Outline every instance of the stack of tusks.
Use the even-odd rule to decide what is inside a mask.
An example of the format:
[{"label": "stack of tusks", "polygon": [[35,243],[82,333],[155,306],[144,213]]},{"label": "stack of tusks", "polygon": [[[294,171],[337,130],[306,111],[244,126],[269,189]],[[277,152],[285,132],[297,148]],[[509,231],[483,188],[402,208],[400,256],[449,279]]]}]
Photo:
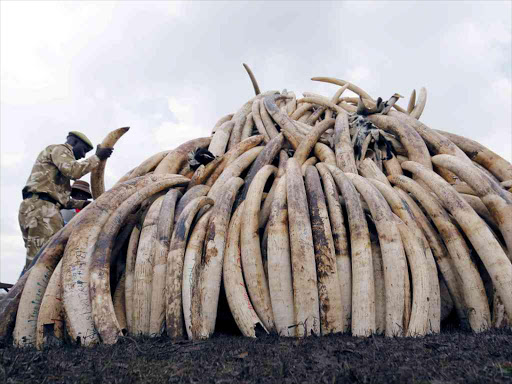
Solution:
[{"label": "stack of tusks", "polygon": [[[90,177],[95,200],[41,248],[35,262],[0,304],[0,337],[13,336],[15,345],[43,347],[47,342],[69,340],[88,346],[100,342],[112,344],[125,334],[158,336],[165,333],[172,338],[206,339],[214,333],[221,293],[226,295],[231,314],[243,335],[251,337],[266,333],[297,337],[343,332],[362,337],[380,333],[390,336],[418,336],[440,332],[441,321],[451,313],[461,325],[476,332],[512,324],[512,220],[512,165],[480,144],[460,136],[431,129],[418,120],[426,103],[426,89],[413,93],[406,111],[395,104],[398,96],[394,95],[385,109],[364,116],[394,146],[391,157],[384,157],[377,144],[370,150],[368,137],[359,158],[354,153],[355,134],[349,122],[361,110],[374,108],[377,102],[356,85],[332,78],[312,79],[342,86],[331,99],[310,93],[298,101],[292,91],[261,93],[251,72],[256,95],[237,111],[218,120],[211,137],[192,140],[170,151],[158,152],[121,178],[113,188],[104,192],[103,179],[104,164]],[[216,159],[194,170],[188,162],[189,156],[200,148],[209,150]],[[110,133],[101,145],[111,147],[128,130],[123,128]],[[360,97],[341,97],[347,88]]]}]

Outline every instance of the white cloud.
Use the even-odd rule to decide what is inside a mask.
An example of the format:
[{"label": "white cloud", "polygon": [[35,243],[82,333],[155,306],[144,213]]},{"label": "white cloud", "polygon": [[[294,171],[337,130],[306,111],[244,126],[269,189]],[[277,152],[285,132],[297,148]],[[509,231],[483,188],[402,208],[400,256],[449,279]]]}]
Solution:
[{"label": "white cloud", "polygon": [[186,123],[178,123],[166,121],[156,128],[154,129],[153,134],[156,141],[166,148],[174,148],[185,142],[205,135],[205,130],[201,127],[190,125]]},{"label": "white cloud", "polygon": [[[108,2],[101,3],[87,2],[72,4],[56,2],[25,1],[23,2],[6,2],[2,3],[1,31],[1,57],[2,101],[17,104],[37,103],[56,98],[69,96],[69,73],[72,62],[61,58],[74,56],[92,39],[100,35],[109,21],[113,4]],[[77,28],[81,25],[88,25],[88,28]]]},{"label": "white cloud", "polygon": [[343,9],[357,16],[368,16],[374,14],[379,14],[389,6],[390,2],[388,1],[369,1],[364,0],[360,1],[343,1]]},{"label": "white cloud", "polygon": [[512,162],[512,104],[511,100],[512,90],[512,83],[510,78],[501,77],[491,82],[483,91],[481,95],[477,98],[478,108],[482,116],[482,123],[479,131],[475,132],[472,138],[496,152],[506,159]]},{"label": "white cloud", "polygon": [[167,149],[174,148],[187,141],[203,136],[209,135],[208,127],[203,122],[204,105],[206,101],[203,95],[195,90],[188,90],[185,92],[189,95],[182,97],[168,97],[168,107],[175,117],[177,121],[164,121],[152,131],[156,142]]},{"label": "white cloud", "polygon": [[0,163],[2,167],[4,167],[8,168],[18,166],[22,161],[24,157],[24,156],[23,152],[19,151],[3,151],[2,150]]},{"label": "white cloud", "polygon": [[[505,62],[510,61],[511,28],[510,23],[508,25],[498,20],[490,20],[483,22],[471,20],[464,20],[464,21],[454,24],[452,28],[445,33],[441,41],[442,51],[441,60],[449,60],[450,64],[471,71],[495,71]],[[465,61],[463,58],[469,58]]]},{"label": "white cloud", "polygon": [[491,88],[495,97],[494,101],[496,106],[499,108],[504,108],[510,111],[511,107],[510,102],[510,97],[512,94],[512,82],[510,78],[501,77],[497,79],[491,83]]},{"label": "white cloud", "polygon": [[346,80],[355,84],[360,84],[371,83],[372,77],[370,70],[367,66],[362,65],[358,65],[349,69],[346,73]]}]

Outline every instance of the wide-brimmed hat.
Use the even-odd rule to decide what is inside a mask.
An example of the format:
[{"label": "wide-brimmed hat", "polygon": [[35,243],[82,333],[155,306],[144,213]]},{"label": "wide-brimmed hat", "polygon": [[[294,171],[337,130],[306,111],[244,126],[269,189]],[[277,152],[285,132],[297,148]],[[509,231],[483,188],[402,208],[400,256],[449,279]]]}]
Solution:
[{"label": "wide-brimmed hat", "polygon": [[89,151],[93,149],[94,147],[92,143],[85,134],[82,133],[78,131],[72,131],[68,134],[76,137],[82,141],[89,147],[88,150]]},{"label": "wide-brimmed hat", "polygon": [[92,197],[91,191],[90,190],[90,186],[88,182],[81,180],[77,180],[73,183],[72,188],[73,189],[79,190],[86,193],[91,197]]}]

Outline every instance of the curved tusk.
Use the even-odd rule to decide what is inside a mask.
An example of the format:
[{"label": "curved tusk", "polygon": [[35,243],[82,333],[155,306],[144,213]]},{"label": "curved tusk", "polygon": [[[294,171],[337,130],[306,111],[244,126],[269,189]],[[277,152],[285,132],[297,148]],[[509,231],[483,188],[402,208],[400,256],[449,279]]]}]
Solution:
[{"label": "curved tusk", "polygon": [[447,138],[459,148],[472,160],[476,162],[485,168],[498,178],[500,181],[511,180],[512,178],[512,164],[500,156],[479,143],[470,139],[466,138],[462,136],[439,130],[435,131]]},{"label": "curved tusk", "polygon": [[[472,330],[476,332],[480,332],[488,328],[490,324],[490,310],[481,276],[471,258],[469,249],[464,239],[457,228],[452,221],[448,214],[435,197],[433,196],[419,184],[413,180],[405,176],[388,176],[391,183],[411,194],[417,199],[428,215],[433,221],[450,254],[453,265],[461,280],[462,291],[465,305],[464,311],[468,319]],[[405,162],[402,164],[407,164],[410,162]],[[462,319],[464,323],[465,318]]]},{"label": "curved tusk", "polygon": [[265,147],[256,147],[251,149],[244,153],[240,156],[227,167],[224,170],[212,186],[207,196],[211,198],[215,201],[219,197],[222,192],[222,189],[226,182],[231,178],[240,176],[244,170],[248,168],[263,150]]},{"label": "curved tusk", "polygon": [[267,131],[260,114],[260,106],[261,100],[257,100],[253,102],[252,107],[252,116],[257,129],[260,135],[262,135],[264,138],[265,143],[268,143],[271,139],[269,134]]},{"label": "curved tusk", "polygon": [[334,244],[325,196],[323,192],[319,174],[315,166],[309,166],[306,170],[305,179],[305,183],[311,221],[313,240],[317,270],[317,280],[320,309],[321,332],[323,336],[330,333],[336,333],[344,331],[347,324],[343,321],[347,316],[343,311],[341,292],[339,282]]},{"label": "curved tusk", "polygon": [[0,340],[4,341],[12,334],[12,330],[15,324],[17,311],[20,306],[21,295],[28,279],[31,269],[29,269],[20,277],[16,283],[2,299],[0,302]]},{"label": "curved tusk", "polygon": [[450,185],[439,176],[416,163],[412,162],[406,162],[401,166],[405,169],[417,175],[429,186],[448,209],[469,239],[485,266],[491,277],[494,286],[502,300],[510,320],[512,321],[512,295],[510,289],[512,285],[512,264],[487,226],[484,222],[469,205]]},{"label": "curved tusk", "polygon": [[387,337],[401,336],[404,330],[403,323],[404,307],[405,301],[404,296],[405,272],[407,268],[407,262],[400,235],[395,222],[390,208],[381,193],[367,180],[361,176],[347,173],[347,177],[351,180],[356,188],[368,205],[378,233],[384,267],[386,299],[386,328],[385,333]]},{"label": "curved tusk", "polygon": [[407,110],[407,113],[410,115],[413,110],[416,103],[416,91],[414,88],[409,99]]},{"label": "curved tusk", "polygon": [[338,281],[341,291],[342,315],[342,327],[344,333],[350,329],[352,313],[352,273],[348,239],[342,210],[335,182],[325,163],[318,163],[316,166],[322,179],[322,183],[326,198],[334,243]]},{"label": "curved tusk", "polygon": [[264,105],[269,114],[271,115],[274,120],[280,127],[283,133],[294,149],[298,148],[299,142],[296,136],[297,135],[295,126],[292,120],[285,114],[280,111],[276,104],[276,99],[280,97],[280,94],[267,95],[263,100]]},{"label": "curved tusk", "polygon": [[270,165],[266,165],[259,170],[249,188],[245,202],[244,217],[241,229],[241,254],[244,277],[246,282],[249,294],[255,310],[267,330],[271,331],[275,329],[269,290],[263,267],[259,234],[259,215],[261,198],[265,184],[270,177],[277,174],[277,168]]},{"label": "curved tusk", "polygon": [[292,91],[290,92],[288,92],[288,96],[292,98],[286,102],[286,113],[290,116],[294,113],[297,108],[296,96],[294,92]]},{"label": "curved tusk", "polygon": [[245,152],[259,145],[263,141],[263,137],[261,135],[257,135],[248,138],[242,141],[223,155],[219,157],[207,164],[203,171],[196,172],[191,179],[191,180],[187,189],[190,189],[195,186],[201,184],[205,184],[211,187],[223,171],[224,169]]},{"label": "curved tusk", "polygon": [[[91,193],[94,200],[96,200],[105,190],[104,177],[104,173],[107,160],[100,160],[99,164],[91,173]],[[129,129],[129,127],[124,127],[115,130],[109,133],[102,142],[99,146],[102,148],[112,148],[117,142]]]},{"label": "curved tusk", "polygon": [[509,250],[512,250],[512,200],[501,187],[500,185],[489,178],[475,166],[467,164],[456,157],[448,155],[437,155],[432,158],[433,163],[454,173],[470,187],[482,201],[491,213],[496,222],[505,241]]},{"label": "curved tusk", "polygon": [[320,335],[320,321],[316,268],[312,232],[306,193],[301,169],[297,161],[292,158],[287,161],[286,169],[287,187],[287,198],[292,267],[295,317],[296,333],[298,337],[308,336],[312,334]]},{"label": "curved tusk", "polygon": [[[272,139],[278,135],[279,133],[274,124],[267,110],[263,101],[264,100],[260,100],[259,106],[261,119],[266,131],[271,139]],[[280,110],[282,114],[287,116],[287,113],[284,112],[286,111]]]},{"label": "curved tusk", "polygon": [[280,151],[284,143],[284,135],[280,133],[271,140],[264,148],[260,153],[256,159],[252,164],[247,174],[244,178],[245,183],[242,190],[237,198],[235,204],[235,208],[239,205],[241,201],[245,200],[247,194],[251,184],[257,173],[265,166],[271,164]]},{"label": "curved tusk", "polygon": [[122,332],[123,333],[127,331],[126,305],[125,296],[125,289],[126,275],[124,272],[118,283],[114,293],[113,300],[114,310],[117,321]]},{"label": "curved tusk", "polygon": [[423,165],[429,169],[432,169],[431,157],[427,147],[424,141],[417,131],[411,127],[406,125],[401,121],[391,116],[377,115],[373,115],[368,117],[369,120],[379,128],[385,131],[395,134],[406,149],[408,157],[411,161],[415,161]]},{"label": "curved tusk", "polygon": [[368,179],[372,179],[377,180],[385,184],[390,187],[392,187],[388,179],[371,159],[367,158],[359,164],[359,171],[362,176]]},{"label": "curved tusk", "polygon": [[303,163],[304,163],[315,146],[323,133],[334,125],[334,119],[329,119],[326,123],[322,123],[312,128],[304,140],[302,140],[295,152],[294,157],[301,167]]},{"label": "curved tusk", "polygon": [[[142,224],[137,253],[134,273],[133,304],[133,330],[135,335],[150,336],[150,326],[153,267],[155,255],[155,249],[157,234],[157,223],[164,196],[160,196],[151,204]],[[108,318],[107,310],[101,308],[102,303],[107,302],[103,297],[99,300],[105,288],[109,290],[110,286],[106,287],[102,287],[101,279],[107,275],[102,273],[103,266],[99,263],[95,263],[91,269],[91,281],[90,286],[95,292],[95,298],[92,298],[93,308],[93,315],[95,319],[96,327],[101,336],[103,342],[108,344],[115,343],[118,335],[114,330],[113,335],[110,331],[113,324],[106,324],[113,318]],[[109,251],[105,251],[98,249],[98,258],[102,257],[101,253],[106,253],[105,258],[109,258]],[[93,280],[93,276],[97,277]],[[115,232],[115,226],[113,232]]]},{"label": "curved tusk", "polygon": [[344,172],[354,173],[357,174],[357,168],[352,144],[349,129],[348,114],[344,112],[338,112],[335,123],[334,134],[334,143],[336,159],[336,165]]},{"label": "curved tusk", "polygon": [[313,153],[314,153],[315,157],[317,157],[320,162],[324,162],[325,164],[336,165],[336,158],[335,154],[329,146],[319,142],[315,144],[315,145]]},{"label": "curved tusk", "polygon": [[392,95],[389,100],[384,103],[384,107],[382,111],[380,112],[384,115],[388,114],[392,107],[395,106],[396,102],[401,98],[403,98],[404,97],[397,93],[396,93]]},{"label": "curved tusk", "polygon": [[[50,345],[55,343],[55,339],[60,340],[61,344],[65,336],[64,321],[64,316],[62,302],[61,270],[62,264],[62,259],[58,264],[51,277],[41,303],[37,323],[36,347],[40,350],[46,345]],[[51,325],[51,334],[46,334],[45,328]]]},{"label": "curved tusk", "polygon": [[[89,229],[89,226],[96,224],[101,226],[108,217],[110,208],[114,209],[121,200],[133,193],[138,186],[149,181],[152,175],[128,181],[105,192],[93,203],[86,207],[48,241],[44,250],[40,251],[38,259],[30,270],[30,278],[26,282],[21,296],[17,313],[15,330],[13,336],[16,345],[20,346],[31,345],[35,344],[37,319],[40,306],[39,298],[43,296],[47,287],[49,279],[61,258],[65,256],[65,248],[71,252],[73,242],[80,241],[87,241],[87,236],[94,236]],[[84,268],[88,261],[87,251],[92,252],[92,245],[88,248],[83,242],[84,248],[75,248],[78,252],[72,256],[80,260],[75,260],[74,268],[77,273],[76,278],[81,281],[80,276],[88,280],[88,268]],[[88,288],[72,292],[76,295],[88,295]],[[95,333],[88,333],[85,342],[95,341]],[[65,267],[65,262],[63,262],[62,271],[63,287],[66,283],[64,279]],[[89,313],[88,309],[81,308],[82,313]],[[70,242],[77,228],[75,239]],[[84,233],[88,234],[85,238],[80,238],[79,233],[83,237]],[[75,301],[76,305],[80,307],[80,301]],[[82,233],[81,229],[88,229],[87,232]],[[69,313],[74,311],[67,311],[69,318]],[[89,298],[86,302],[90,304]],[[86,288],[88,283],[84,283]],[[65,293],[63,299],[65,303]]]},{"label": "curved tusk", "polygon": [[251,137],[253,131],[254,125],[254,120],[252,112],[250,112],[247,116],[244,124],[242,130],[241,134],[240,141],[243,141],[250,137]]},{"label": "curved tusk", "polygon": [[226,151],[226,148],[235,123],[234,121],[230,120],[221,125],[216,131],[212,138],[208,148],[208,151],[212,153],[215,157],[223,155]]},{"label": "curved tusk", "polygon": [[[432,251],[433,255],[441,273],[444,281],[456,307],[457,313],[464,327],[467,316],[464,312],[464,300],[460,278],[452,263],[450,255],[441,237],[430,222],[421,209],[412,198],[402,189],[395,187],[394,189],[411,210],[413,216],[422,230]],[[441,320],[444,318],[441,315]],[[441,284],[440,289],[441,292]]]},{"label": "curved tusk", "polygon": [[234,115],[235,114],[229,114],[220,118],[212,129],[211,134],[213,136],[219,128],[221,126],[226,122],[231,121]]},{"label": "curved tusk", "polygon": [[419,92],[418,99],[418,100],[412,111],[411,111],[409,115],[414,118],[418,120],[422,114],[426,104],[427,96],[427,91],[425,87],[421,87]]},{"label": "curved tusk", "polygon": [[[104,225],[98,238],[91,262],[89,287],[91,294],[92,315],[95,327],[101,338],[103,343],[112,344],[117,342],[118,337],[123,334],[115,314],[110,287],[110,261],[115,240],[122,226],[135,207],[160,192],[168,188],[186,185],[188,179],[175,175],[165,176],[154,182],[138,190],[123,202],[115,211]],[[135,334],[149,334],[150,323],[151,289],[151,281],[155,251],[153,242],[157,233],[157,222],[164,196],[160,196],[151,206],[145,218],[140,236],[134,272],[133,291],[132,326]]]},{"label": "curved tusk", "polygon": [[206,148],[209,146],[212,139],[209,137],[204,137],[202,138],[194,139],[187,142],[181,145],[167,154],[163,160],[159,163],[154,172],[155,175],[170,174],[177,174],[183,167],[188,161],[188,156],[190,152],[194,152],[200,148]]},{"label": "curved tusk", "polygon": [[256,314],[250,301],[242,273],[241,255],[240,246],[240,234],[241,226],[245,209],[245,201],[235,211],[229,226],[226,251],[224,259],[223,272],[223,278],[228,304],[235,321],[243,335],[247,337],[257,337],[257,331],[262,330],[267,333],[268,332]]},{"label": "curved tusk", "polygon": [[259,86],[254,75],[252,71],[247,64],[243,63],[243,65],[247,72],[249,76],[254,89],[256,95],[258,95],[261,93],[260,90]]},{"label": "curved tusk", "polygon": [[353,92],[359,95],[360,97],[374,101],[372,97],[362,89],[351,83],[340,79],[337,79],[329,77],[314,77],[310,80],[329,83],[337,85],[342,86],[348,85],[348,89]]},{"label": "curved tusk", "polygon": [[[204,185],[197,185],[187,191],[182,197],[180,197],[173,214],[173,229],[186,206],[192,201],[199,197],[206,196],[211,188]],[[171,233],[172,236],[172,230]]]},{"label": "curved tusk", "polygon": [[125,286],[126,315],[127,319],[127,326],[129,334],[134,334],[133,323],[133,285],[134,275],[138,245],[140,234],[140,224],[137,224],[133,229],[129,240],[126,259],[125,271],[126,275]]},{"label": "curved tusk", "polygon": [[[331,99],[331,103],[332,101],[335,105],[336,104],[339,102],[339,99],[345,91],[349,87],[349,83],[347,83],[336,91],[336,92]],[[333,118],[332,117],[332,111],[331,109],[327,109],[325,112],[325,119]]]},{"label": "curved tusk", "polygon": [[[370,234],[360,198],[353,184],[347,176],[337,167],[326,165],[330,172],[344,199],[348,218],[350,240],[350,244],[352,275],[352,310],[351,327],[353,336],[368,336],[378,331],[385,332],[385,321],[379,322],[381,318],[377,309],[385,306],[385,297],[379,302],[376,297],[385,291],[377,284],[383,280],[374,278],[375,262],[376,255],[372,256],[372,250],[370,246]],[[350,272],[350,268],[346,267],[342,269],[346,274]],[[382,321],[385,317],[385,310],[382,314]]]},{"label": "curved tusk", "polygon": [[388,159],[383,161],[383,164],[387,175],[403,175],[403,172],[399,162],[397,158],[393,153],[392,157]]},{"label": "curved tusk", "polygon": [[170,240],[174,227],[174,223],[175,211],[177,207],[177,202],[182,196],[181,192],[176,189],[170,189],[166,194],[164,198],[158,215],[155,247],[153,262],[153,275],[151,287],[151,296],[149,332],[150,335],[159,335],[163,332],[165,317],[165,296],[162,294],[165,290],[167,267],[167,257],[170,245]]},{"label": "curved tusk", "polygon": [[295,334],[293,327],[295,321],[293,299],[292,271],[288,225],[288,213],[286,197],[286,174],[278,180],[271,208],[268,226],[267,254],[268,262],[268,275],[270,296],[276,329],[277,333],[281,336],[294,336]]},{"label": "curved tusk", "polygon": [[239,190],[243,184],[243,180],[238,177],[233,177],[227,182],[223,188],[223,194],[212,209],[212,214],[207,230],[203,256],[201,263],[200,280],[200,324],[200,338],[209,338],[213,333],[215,328],[221,283],[222,271],[228,226],[230,219],[234,201]]},{"label": "curved tusk", "polygon": [[382,194],[397,217],[397,224],[406,253],[412,277],[412,289],[413,295],[411,317],[407,329],[407,336],[422,336],[431,332],[440,333],[440,297],[437,271],[430,246],[412,215],[410,210],[389,183],[385,184],[377,180],[371,179],[369,180]]},{"label": "curved tusk", "polygon": [[195,199],[187,205],[181,214],[175,226],[172,237],[167,262],[166,299],[166,321],[167,335],[172,338],[178,338],[183,336],[184,332],[182,301],[182,281],[184,260],[188,235],[194,219],[197,213],[206,205],[214,205],[214,200],[208,197],[203,196]]},{"label": "curved tusk", "polygon": [[138,166],[118,180],[115,186],[116,186],[128,180],[141,176],[145,176],[148,172],[153,171],[168,153],[172,151],[167,150],[155,154],[150,157],[144,161]]},{"label": "curved tusk", "polygon": [[277,91],[268,91],[254,97],[245,103],[235,114],[232,119],[235,122],[229,142],[228,147],[228,151],[235,147],[239,143],[241,139],[242,133],[247,117],[252,110],[252,104],[257,100],[259,100],[268,95],[274,94]]},{"label": "curved tusk", "polygon": [[290,115],[290,119],[294,121],[298,121],[302,116],[311,109],[313,108],[313,105],[309,103],[302,103],[302,105],[298,108]]},{"label": "curved tusk", "polygon": [[200,298],[199,291],[201,287],[200,273],[201,259],[203,253],[204,245],[208,225],[213,209],[209,209],[198,221],[195,225],[189,238],[186,248],[183,271],[182,288],[183,311],[186,331],[189,340],[199,339],[200,335],[201,318],[200,307]]}]

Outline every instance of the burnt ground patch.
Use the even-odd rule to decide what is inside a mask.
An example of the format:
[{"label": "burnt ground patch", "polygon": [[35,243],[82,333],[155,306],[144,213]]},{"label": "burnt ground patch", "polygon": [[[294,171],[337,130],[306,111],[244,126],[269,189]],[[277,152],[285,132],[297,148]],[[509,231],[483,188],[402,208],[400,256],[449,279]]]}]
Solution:
[{"label": "burnt ground patch", "polygon": [[358,338],[342,335],[301,339],[289,339],[267,336],[254,340],[235,335],[219,334],[207,341],[191,342],[173,342],[166,338],[124,338],[114,346],[99,345],[92,348],[82,348],[75,346],[54,347],[39,351],[32,349],[19,350],[5,344],[0,345],[0,382],[13,383],[254,383],[460,383],[512,383],[512,330],[494,330],[478,334],[456,330],[419,339],[407,338],[387,339],[383,337]]}]

